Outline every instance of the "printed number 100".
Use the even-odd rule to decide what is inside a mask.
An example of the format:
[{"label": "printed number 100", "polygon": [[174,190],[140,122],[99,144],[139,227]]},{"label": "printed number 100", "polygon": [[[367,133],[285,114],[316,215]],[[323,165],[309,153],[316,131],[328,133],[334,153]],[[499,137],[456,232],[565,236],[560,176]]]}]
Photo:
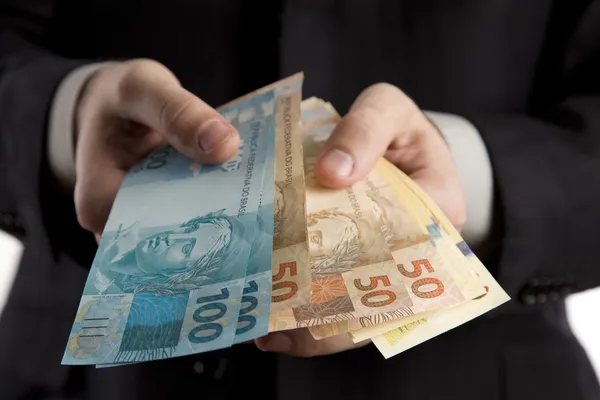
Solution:
[{"label": "printed number 100", "polygon": [[[194,321],[200,324],[192,329],[188,335],[189,341],[193,343],[206,343],[216,339],[220,336],[223,330],[223,326],[215,321],[221,318],[226,314],[227,310],[226,304],[217,301],[229,298],[229,292],[227,288],[222,288],[220,294],[198,298],[196,301],[197,304],[205,304],[194,311],[193,316]],[[204,332],[213,332],[208,335],[199,335]]]},{"label": "printed number 100", "polygon": [[238,323],[236,331],[236,335],[239,335],[249,331],[256,325],[256,317],[248,313],[252,312],[258,305],[258,299],[254,296],[249,295],[258,291],[258,287],[257,282],[253,280],[248,282],[248,286],[244,288],[242,297],[241,301],[244,306],[239,312]]}]

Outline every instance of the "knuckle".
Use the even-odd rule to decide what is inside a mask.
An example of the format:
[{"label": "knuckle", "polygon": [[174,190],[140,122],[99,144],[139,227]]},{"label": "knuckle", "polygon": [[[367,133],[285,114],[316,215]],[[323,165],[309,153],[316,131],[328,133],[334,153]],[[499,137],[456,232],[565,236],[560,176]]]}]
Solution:
[{"label": "knuckle", "polygon": [[379,112],[376,108],[370,107],[363,107],[353,111],[346,115],[345,120],[346,129],[344,129],[344,132],[348,132],[353,135],[377,136],[381,130],[379,126]]},{"label": "knuckle", "polygon": [[375,104],[380,105],[383,103],[388,102],[392,100],[396,101],[400,97],[405,97],[404,93],[396,86],[386,82],[378,82],[372,84],[366,88],[362,91],[359,97],[361,105],[370,104]]},{"label": "knuckle", "polygon": [[131,74],[131,76],[151,77],[157,72],[164,72],[168,70],[163,64],[157,61],[150,59],[142,58],[131,60],[125,63],[124,67],[126,71],[126,74]]},{"label": "knuckle", "polygon": [[186,112],[191,109],[195,102],[195,99],[191,96],[187,96],[184,98],[178,94],[174,94],[165,98],[159,108],[159,125],[164,132],[170,132],[174,131],[179,132],[179,130],[173,130],[172,127],[179,125],[180,121],[184,119]]},{"label": "knuckle", "polygon": [[368,89],[372,90],[383,91],[392,91],[396,92],[401,90],[396,86],[386,82],[378,82],[369,86]]},{"label": "knuckle", "polygon": [[388,98],[388,96],[392,96],[394,98],[404,100],[409,99],[405,92],[401,90],[398,86],[385,82],[379,82],[369,86],[367,90],[377,93],[380,93],[382,97]]},{"label": "knuckle", "polygon": [[154,81],[161,76],[168,76],[174,79],[174,75],[162,64],[154,60],[148,59],[136,59],[125,62],[122,66],[121,74],[117,86],[118,97],[123,103],[127,104],[139,100],[145,93],[148,83]]},{"label": "knuckle", "polygon": [[399,114],[403,110],[414,110],[415,105],[411,98],[403,91],[398,87],[392,84],[385,82],[378,82],[365,89],[363,97],[363,102],[367,104],[374,104],[383,111],[393,114]]}]

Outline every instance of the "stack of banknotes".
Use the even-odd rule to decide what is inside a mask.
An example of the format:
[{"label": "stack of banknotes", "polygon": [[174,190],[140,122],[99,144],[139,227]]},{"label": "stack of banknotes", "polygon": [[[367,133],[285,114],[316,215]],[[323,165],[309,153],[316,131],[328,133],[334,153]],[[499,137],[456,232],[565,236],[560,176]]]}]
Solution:
[{"label": "stack of banknotes", "polygon": [[351,187],[340,189],[324,188],[314,178],[314,166],[321,147],[341,118],[331,104],[314,97],[302,101],[303,73],[296,74],[219,107],[219,111],[242,135],[238,153],[221,165],[203,165],[193,162],[169,146],[156,150],[128,173],[118,193],[100,241],[65,348],[63,364],[91,364],[102,367],[150,361],[211,351],[250,341],[271,332],[292,329],[308,329],[316,340],[347,334],[357,343],[370,339],[387,359],[460,325],[510,300],[438,207],[407,175],[382,158],[369,175]]}]

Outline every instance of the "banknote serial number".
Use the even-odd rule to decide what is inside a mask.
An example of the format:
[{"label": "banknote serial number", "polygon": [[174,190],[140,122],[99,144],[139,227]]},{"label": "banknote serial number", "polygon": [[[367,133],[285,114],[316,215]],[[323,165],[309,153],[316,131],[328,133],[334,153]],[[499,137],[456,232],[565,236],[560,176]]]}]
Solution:
[{"label": "banknote serial number", "polygon": [[346,193],[347,192],[351,207],[352,207],[354,214],[357,219],[361,219],[363,217],[362,212],[361,210],[355,194],[351,187],[347,187],[349,188],[346,188]]},{"label": "banknote serial number", "polygon": [[307,156],[304,160],[304,164],[306,177],[313,179],[315,178],[315,171],[316,157],[311,157]]},{"label": "banknote serial number", "polygon": [[255,122],[251,124],[252,133],[249,148],[248,162],[244,178],[244,182],[241,195],[240,204],[238,211],[238,218],[246,213],[250,194],[253,172],[256,160],[256,153],[258,146],[259,131],[260,127],[260,122]]},{"label": "banknote serial number", "polygon": [[283,111],[284,131],[284,151],[285,159],[284,157],[285,167],[285,187],[292,185],[293,167],[292,144],[292,126],[291,103],[291,97],[285,97],[282,101],[284,105]]},{"label": "banknote serial number", "polygon": [[368,178],[365,178],[364,180],[369,189],[374,193],[376,197],[378,197],[380,196],[380,192],[378,187]]}]

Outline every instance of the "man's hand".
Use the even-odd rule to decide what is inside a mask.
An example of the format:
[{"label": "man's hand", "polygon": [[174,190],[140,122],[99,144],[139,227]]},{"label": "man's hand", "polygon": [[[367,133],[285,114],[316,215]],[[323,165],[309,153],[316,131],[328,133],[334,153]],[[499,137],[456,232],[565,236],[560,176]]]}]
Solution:
[{"label": "man's hand", "polygon": [[168,143],[180,152],[197,162],[208,163],[223,162],[234,154],[239,145],[239,133],[219,113],[194,95],[182,88],[175,76],[165,66],[150,60],[135,60],[122,63],[110,64],[96,72],[84,89],[76,111],[76,171],[75,204],[79,222],[84,228],[94,233],[98,240],[107,219],[119,187],[127,171],[158,146]]},{"label": "man's hand", "polygon": [[355,344],[349,336],[344,334],[320,340],[315,340],[309,330],[305,328],[296,329],[272,333],[267,336],[256,339],[255,342],[258,348],[263,351],[276,352],[299,357],[310,357],[333,354],[362,347],[370,343],[370,340],[368,340]]},{"label": "man's hand", "polygon": [[[337,188],[352,185],[372,171],[378,159],[383,156],[407,174],[429,194],[459,230],[466,221],[466,207],[464,193],[450,152],[440,133],[408,96],[396,87],[388,84],[376,84],[363,91],[338,125],[325,145],[315,167],[316,178],[324,185]],[[354,344],[346,334],[322,340],[314,340],[307,328],[288,331],[276,332],[255,341],[261,350],[306,357],[331,354],[363,346],[370,341]]]}]

